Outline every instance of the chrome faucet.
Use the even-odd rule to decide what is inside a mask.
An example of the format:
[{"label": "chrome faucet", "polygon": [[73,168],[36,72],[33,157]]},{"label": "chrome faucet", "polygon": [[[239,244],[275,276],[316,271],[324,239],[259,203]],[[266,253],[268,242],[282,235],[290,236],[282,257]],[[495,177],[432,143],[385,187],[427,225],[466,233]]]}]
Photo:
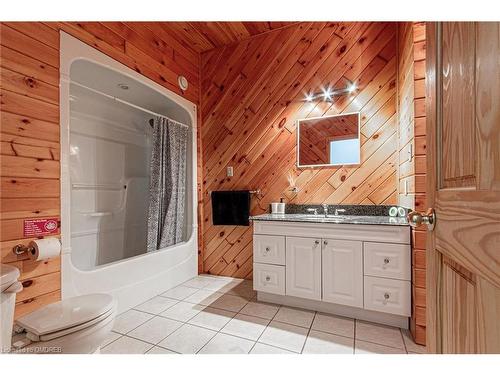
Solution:
[{"label": "chrome faucet", "polygon": [[324,216],[327,217],[328,215],[328,204],[322,204],[323,208]]},{"label": "chrome faucet", "polygon": [[335,209],[335,216],[337,216],[340,214],[338,213],[343,213],[347,211],[344,209]]},{"label": "chrome faucet", "polygon": [[308,212],[312,212],[316,217],[317,214],[317,209],[315,208],[308,208],[307,210]]}]

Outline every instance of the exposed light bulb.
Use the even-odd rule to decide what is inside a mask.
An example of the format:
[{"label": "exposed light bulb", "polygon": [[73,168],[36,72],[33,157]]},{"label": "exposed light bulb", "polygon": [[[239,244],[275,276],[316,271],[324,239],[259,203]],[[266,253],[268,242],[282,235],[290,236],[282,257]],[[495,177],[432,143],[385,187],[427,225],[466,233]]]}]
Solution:
[{"label": "exposed light bulb", "polygon": [[350,93],[354,92],[357,88],[356,84],[354,83],[353,83],[349,85],[347,89],[348,92]]},{"label": "exposed light bulb", "polygon": [[314,97],[312,94],[313,93],[308,93],[307,95],[306,93],[305,99],[308,103],[309,102],[313,101]]},{"label": "exposed light bulb", "polygon": [[331,93],[330,88],[327,88],[327,89],[323,91],[323,96],[325,101],[330,101],[332,96],[332,91]]}]

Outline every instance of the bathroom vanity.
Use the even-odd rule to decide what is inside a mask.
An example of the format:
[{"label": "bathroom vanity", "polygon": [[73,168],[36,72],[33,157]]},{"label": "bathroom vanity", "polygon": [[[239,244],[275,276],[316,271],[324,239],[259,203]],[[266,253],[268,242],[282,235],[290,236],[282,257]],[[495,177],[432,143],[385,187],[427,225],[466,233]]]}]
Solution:
[{"label": "bathroom vanity", "polygon": [[281,215],[267,214],[252,217],[254,229],[253,242],[254,275],[253,280],[258,300],[327,312],[404,328],[408,328],[408,318],[411,314],[411,262],[410,229],[405,218],[371,215],[330,216],[289,213]]}]

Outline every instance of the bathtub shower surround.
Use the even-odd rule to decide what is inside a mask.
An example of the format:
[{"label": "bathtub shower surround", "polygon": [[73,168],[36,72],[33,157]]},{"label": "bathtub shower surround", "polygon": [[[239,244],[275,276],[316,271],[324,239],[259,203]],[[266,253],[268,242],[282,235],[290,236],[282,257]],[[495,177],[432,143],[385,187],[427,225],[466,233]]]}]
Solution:
[{"label": "bathtub shower surround", "polygon": [[188,101],[67,34],[61,33],[61,144],[62,270],[62,298],[99,292],[110,294],[116,298],[119,312],[145,301],[169,286],[174,287],[197,274],[196,178],[196,105]]},{"label": "bathtub shower surround", "polygon": [[186,159],[188,132],[188,126],[163,117],[156,117],[153,124],[152,153],[150,167],[150,188],[149,203],[147,250],[149,252],[179,243],[183,240],[185,188],[186,182]]}]

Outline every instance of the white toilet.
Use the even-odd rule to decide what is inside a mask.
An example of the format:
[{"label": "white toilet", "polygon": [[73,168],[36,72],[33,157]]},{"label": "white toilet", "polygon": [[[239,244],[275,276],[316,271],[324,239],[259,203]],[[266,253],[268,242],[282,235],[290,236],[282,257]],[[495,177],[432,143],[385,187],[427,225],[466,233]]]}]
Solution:
[{"label": "white toilet", "polygon": [[18,281],[19,271],[16,267],[1,264],[1,338],[0,347],[4,353],[12,347],[11,353],[83,353],[94,353],[99,351],[100,347],[113,327],[116,310],[116,303],[112,296],[105,294],[90,294],[71,298],[45,306],[16,320],[14,327],[16,334],[12,337],[13,318],[15,305],[15,294],[23,289]]}]

